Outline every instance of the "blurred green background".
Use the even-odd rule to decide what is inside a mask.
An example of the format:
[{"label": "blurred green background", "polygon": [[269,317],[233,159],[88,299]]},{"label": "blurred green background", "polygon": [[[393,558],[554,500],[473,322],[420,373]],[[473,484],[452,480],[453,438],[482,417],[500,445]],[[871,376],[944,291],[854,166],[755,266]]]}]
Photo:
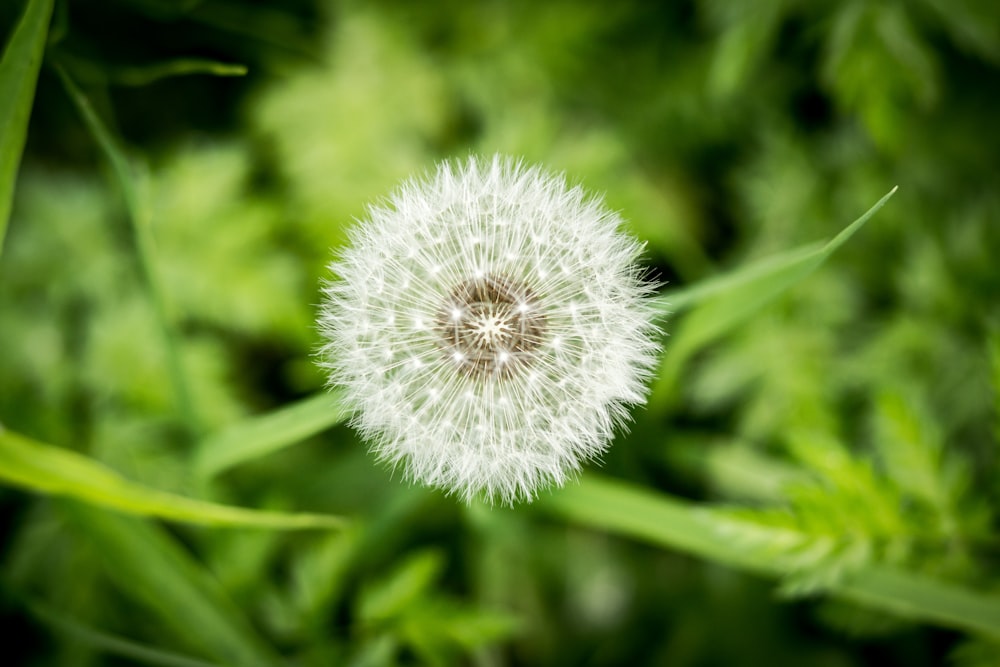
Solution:
[{"label": "blurred green background", "polygon": [[[1000,418],[1000,5],[976,0],[701,2],[335,2],[331,0],[58,0],[55,5],[0,267],[0,423],[10,431],[86,456],[149,488],[238,506],[344,516],[347,529],[290,531],[161,523],[34,491],[31,480],[0,487],[0,611],[6,664],[575,665],[996,665],[1000,636],[934,620],[935,598],[912,618],[835,594],[845,577],[883,564],[999,600]],[[677,499],[737,544],[775,565],[779,580],[578,521],[557,496],[511,509],[467,506],[438,492],[410,486],[374,462],[346,424],[198,475],[207,437],[219,433],[252,434],[258,422],[243,422],[322,391],[314,319],[324,267],[352,220],[405,177],[426,172],[440,159],[495,152],[522,156],[603,195],[648,246],[649,268],[671,294],[836,234],[897,184],[900,192],[817,271],[743,317],[678,313],[664,321],[666,362],[651,399],[592,472],[662,498]],[[128,149],[136,178],[130,201],[56,68]],[[0,4],[0,35],[8,41],[26,2]],[[137,208],[149,227],[134,227]]]}]

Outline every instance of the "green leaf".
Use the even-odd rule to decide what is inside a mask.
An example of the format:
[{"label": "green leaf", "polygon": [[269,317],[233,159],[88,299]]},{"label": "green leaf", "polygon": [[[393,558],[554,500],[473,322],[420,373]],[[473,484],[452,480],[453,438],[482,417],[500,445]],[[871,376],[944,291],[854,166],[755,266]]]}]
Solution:
[{"label": "green leaf", "polygon": [[916,406],[898,391],[884,391],[878,398],[876,409],[876,436],[875,443],[880,460],[888,475],[900,490],[917,500],[925,503],[939,513],[941,519],[952,519],[952,514],[959,489],[950,488],[949,480],[945,478],[944,452],[941,437],[930,418],[928,410],[918,410]]},{"label": "green leaf", "polygon": [[276,665],[279,661],[259,639],[239,609],[225,594],[211,575],[184,550],[163,530],[142,520],[111,513],[81,503],[67,502],[60,506],[71,523],[91,540],[104,561],[106,572],[121,591],[158,614],[164,625],[172,629],[180,639],[226,665]]},{"label": "green leaf", "polygon": [[359,531],[348,529],[344,531],[325,533],[317,543],[306,546],[295,555],[291,565],[291,603],[298,615],[302,624],[311,630],[320,631],[328,619],[331,607],[339,601],[343,590],[351,582],[350,569],[358,553]]},{"label": "green leaf", "polygon": [[229,468],[269,454],[301,441],[341,422],[348,417],[341,392],[320,393],[268,414],[242,421],[231,428],[207,439],[200,445],[195,461],[195,469],[200,478],[207,479]]},{"label": "green leaf", "polygon": [[706,443],[704,436],[673,440],[670,448],[663,453],[672,468],[690,476],[704,479],[713,492],[729,499],[742,499],[774,502],[783,499],[787,488],[806,479],[807,475],[803,470],[789,463],[767,455],[746,443],[720,444]]},{"label": "green leaf", "polygon": [[714,511],[714,519],[720,531],[735,545],[759,558],[769,560],[781,573],[780,593],[789,597],[800,597],[829,591],[865,566],[874,562],[875,551],[881,545],[870,535],[862,533],[854,535],[852,526],[844,527],[835,521],[818,521],[805,510],[795,509],[735,509]]},{"label": "green leaf", "polygon": [[703,281],[694,286],[666,294],[662,299],[662,310],[675,312],[694,307],[671,337],[663,363],[654,383],[650,399],[650,406],[662,406],[667,403],[678,380],[683,366],[697,351],[729,331],[784,293],[818,268],[877,212],[898,189],[894,188],[869,210],[827,243],[810,245],[742,268],[725,275]]},{"label": "green leaf", "polygon": [[931,419],[932,412],[914,395],[897,391],[885,391],[879,396],[875,416],[875,443],[878,460],[888,477],[905,498],[905,505],[915,517],[913,522],[929,542],[948,546],[940,562],[971,560],[970,543],[992,540],[992,513],[988,500],[973,493],[972,475],[967,461],[952,448],[947,448],[939,426]]},{"label": "green leaf", "polygon": [[382,621],[395,617],[417,601],[431,586],[443,570],[444,562],[442,554],[436,551],[424,551],[411,556],[400,565],[388,576],[364,592],[360,601],[359,618],[367,622]]},{"label": "green leaf", "polygon": [[443,599],[422,601],[406,612],[400,624],[399,633],[406,643],[419,657],[424,665],[449,665],[463,663],[456,649],[470,652],[486,645],[504,640],[518,631],[521,625],[517,617],[505,612],[471,607]]},{"label": "green leaf", "polygon": [[44,53],[47,33],[53,5],[53,0],[31,0],[4,51],[0,64],[0,253],[2,249],[11,210],[18,168],[25,143],[38,75]]},{"label": "green leaf", "polygon": [[835,438],[820,431],[791,433],[788,445],[794,456],[811,475],[786,487],[783,493],[788,504],[773,508],[720,510],[714,515],[732,541],[772,561],[783,572],[782,592],[791,595],[810,594],[829,589],[866,565],[876,562],[896,564],[910,557],[916,530],[907,525],[896,488],[876,475],[870,461],[856,457]]},{"label": "green leaf", "polygon": [[[579,484],[571,484],[539,500],[536,505],[544,511],[575,523],[646,541],[738,568],[762,574],[783,575],[779,564],[760,552],[747,550],[729,538],[724,521],[719,521],[710,510],[666,495],[635,487],[626,483],[585,475]],[[892,567],[871,564],[863,566],[832,585],[828,592],[835,596],[912,619],[1000,638],[1000,596],[989,595]],[[779,541],[787,537],[777,531],[770,539]]]},{"label": "green leaf", "polygon": [[67,496],[93,504],[128,513],[197,524],[282,529],[321,528],[337,528],[344,525],[344,519],[331,515],[261,511],[212,503],[148,488],[124,478],[111,469],[83,455],[57,447],[36,442],[11,432],[0,430],[0,480],[36,492],[58,496]]}]

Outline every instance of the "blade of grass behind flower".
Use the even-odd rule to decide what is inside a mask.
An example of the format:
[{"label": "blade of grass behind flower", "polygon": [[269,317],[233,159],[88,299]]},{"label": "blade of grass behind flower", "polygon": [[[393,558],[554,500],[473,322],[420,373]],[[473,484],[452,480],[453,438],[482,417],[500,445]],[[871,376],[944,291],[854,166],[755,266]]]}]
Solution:
[{"label": "blade of grass behind flower", "polygon": [[270,413],[243,421],[207,439],[200,445],[195,461],[195,471],[200,478],[207,479],[232,467],[266,455],[301,441],[347,419],[348,413],[344,406],[342,392],[336,391],[332,393],[320,393]]},{"label": "blade of grass behind flower", "polygon": [[53,4],[52,0],[30,0],[7,45],[0,60],[0,253],[3,245],[12,205],[17,174],[26,138],[39,70],[43,57]]},{"label": "blade of grass behind flower", "polygon": [[670,401],[684,365],[694,354],[775,300],[818,268],[865,224],[895,193],[898,188],[893,188],[865,213],[832,239],[822,245],[814,244],[772,257],[664,296],[662,302],[663,311],[691,308],[670,338],[661,367],[654,381],[649,402],[651,409],[662,408]]},{"label": "blade of grass behind flower", "polygon": [[331,515],[261,511],[212,503],[152,489],[126,479],[102,464],[76,452],[36,442],[9,431],[0,430],[0,480],[36,492],[56,496],[66,496],[122,512],[196,524],[277,529],[340,528],[346,523],[342,518]]}]

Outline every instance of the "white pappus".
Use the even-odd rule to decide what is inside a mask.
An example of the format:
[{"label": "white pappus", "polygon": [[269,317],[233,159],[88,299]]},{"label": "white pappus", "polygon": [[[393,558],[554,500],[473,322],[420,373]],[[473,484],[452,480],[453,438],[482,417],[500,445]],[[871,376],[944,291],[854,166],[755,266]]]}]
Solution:
[{"label": "white pappus", "polygon": [[621,230],[621,218],[563,178],[501,156],[441,164],[431,177],[405,182],[352,229],[349,243],[330,266],[336,278],[325,285],[319,324],[325,341],[319,355],[333,385],[342,386],[355,424],[378,458],[404,470],[408,478],[472,499],[477,496],[507,504],[532,499],[541,487],[563,483],[583,462],[599,456],[628,416],[628,405],[642,403],[658,350],[650,283],[643,280],[637,263],[643,246]]}]

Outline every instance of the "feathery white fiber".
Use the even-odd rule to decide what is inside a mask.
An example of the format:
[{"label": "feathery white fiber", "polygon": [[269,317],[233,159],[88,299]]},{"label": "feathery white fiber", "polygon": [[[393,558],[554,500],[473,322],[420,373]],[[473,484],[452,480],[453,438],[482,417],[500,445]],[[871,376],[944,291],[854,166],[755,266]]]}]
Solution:
[{"label": "feathery white fiber", "polygon": [[338,278],[327,284],[319,323],[323,335],[322,364],[331,371],[331,383],[343,386],[356,426],[379,458],[403,469],[409,478],[471,499],[476,496],[508,504],[520,499],[531,500],[540,487],[561,483],[585,461],[599,456],[628,416],[627,405],[642,403],[657,350],[648,283],[642,281],[636,262],[643,246],[620,230],[621,219],[577,187],[568,187],[564,179],[500,156],[441,164],[433,178],[407,181],[352,230],[350,244],[329,267]]}]

